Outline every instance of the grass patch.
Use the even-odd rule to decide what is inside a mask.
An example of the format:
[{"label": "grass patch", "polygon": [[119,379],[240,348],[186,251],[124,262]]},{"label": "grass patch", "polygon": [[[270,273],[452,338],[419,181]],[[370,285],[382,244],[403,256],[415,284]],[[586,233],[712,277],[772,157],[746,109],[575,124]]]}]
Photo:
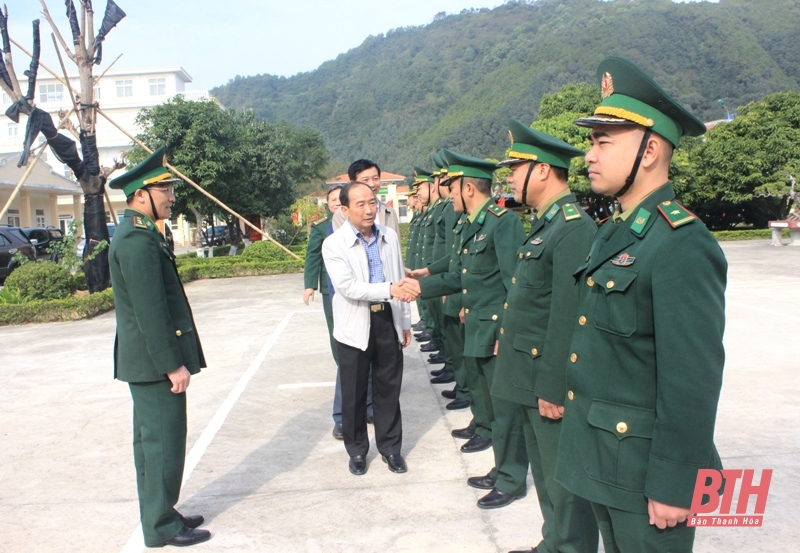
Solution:
[{"label": "grass patch", "polygon": [[[741,230],[715,231],[711,234],[719,241],[734,241],[757,240],[770,240],[772,236],[772,229],[743,229]],[[785,240],[789,238],[789,229],[782,229],[782,236]]]},{"label": "grass patch", "polygon": [[58,322],[78,320],[93,317],[112,310],[114,306],[113,293],[110,288],[104,291],[89,295],[78,295],[64,299],[45,301],[29,301],[25,303],[13,305],[0,305],[0,326],[33,323]]}]

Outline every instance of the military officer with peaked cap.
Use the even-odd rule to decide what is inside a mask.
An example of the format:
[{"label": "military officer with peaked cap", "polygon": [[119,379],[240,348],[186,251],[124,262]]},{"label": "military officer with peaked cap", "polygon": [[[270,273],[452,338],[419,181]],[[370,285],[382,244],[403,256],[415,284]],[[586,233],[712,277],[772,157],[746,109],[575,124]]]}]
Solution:
[{"label": "military officer with peaked cap", "polygon": [[598,532],[590,502],[571,493],[554,479],[563,408],[566,393],[564,360],[568,353],[577,312],[580,289],[576,285],[571,273],[584,262],[596,230],[596,224],[580,207],[567,182],[571,158],[584,155],[582,151],[552,136],[532,129],[513,119],[508,120],[512,144],[507,157],[500,165],[510,167],[512,172],[508,178],[517,201],[535,208],[536,214],[529,233],[518,249],[515,274],[504,307],[492,395],[514,403],[520,411],[529,461],[543,519],[542,540],[534,549],[537,553],[597,553]]},{"label": "military officer with peaked cap", "polygon": [[724,362],[723,335],[727,264],[721,249],[702,222],[677,202],[668,178],[671,156],[682,135],[699,136],[706,127],[628,60],[611,56],[600,63],[598,70],[603,100],[593,115],[575,123],[591,128],[591,147],[586,156],[593,191],[616,197],[620,205],[611,220],[601,225],[585,262],[573,273],[582,290],[572,342],[567,358],[567,396],[555,478],[571,491],[591,501],[607,552],[691,552],[695,529],[686,525],[698,470],[722,467],[713,439]]},{"label": "military officer with peaked cap", "polygon": [[[477,503],[480,508],[502,507],[525,495],[528,466],[519,410],[509,402],[500,399],[500,408],[496,410],[490,393],[495,369],[494,346],[499,333],[499,323],[507,292],[512,283],[517,247],[525,236],[522,224],[515,214],[495,204],[491,198],[491,186],[495,165],[481,159],[445,151],[453,201],[469,214],[467,228],[460,233],[460,274],[452,271],[419,279],[419,287],[423,297],[436,297],[461,291],[465,326],[465,362],[475,434],[461,449],[465,452],[480,451],[494,445],[495,429],[515,428],[519,431],[510,439],[500,435],[501,450],[495,451],[496,467],[490,474],[494,489]],[[496,418],[517,418],[517,423],[495,423]]]},{"label": "military officer with peaked cap", "polygon": [[[423,223],[427,220],[428,202],[427,189],[421,192],[421,187],[433,182],[433,176],[431,172],[420,167],[414,166],[414,191],[419,209],[419,213],[411,223],[409,230],[408,254],[407,258],[409,262],[407,268],[412,270],[421,268],[423,264],[422,250],[423,236]],[[426,342],[430,340],[430,335],[428,331],[428,322],[431,317],[427,310],[427,303],[423,300],[417,298],[416,302],[420,319],[421,327],[415,335],[417,339],[424,337]]]},{"label": "military officer with peaked cap", "polygon": [[128,383],[133,401],[133,441],[141,524],[145,543],[149,548],[167,545],[186,546],[209,540],[210,532],[196,528],[203,523],[203,516],[183,516],[176,511],[184,468],[187,429],[186,410],[186,390],[193,375],[206,365],[193,316],[177,272],[173,254],[155,224],[158,220],[169,219],[174,198],[173,183],[177,181],[166,168],[165,148],[161,147],[141,163],[108,185],[114,189],[121,189],[126,196],[128,206],[110,248],[109,261],[115,303],[117,327],[114,352],[115,378]]}]

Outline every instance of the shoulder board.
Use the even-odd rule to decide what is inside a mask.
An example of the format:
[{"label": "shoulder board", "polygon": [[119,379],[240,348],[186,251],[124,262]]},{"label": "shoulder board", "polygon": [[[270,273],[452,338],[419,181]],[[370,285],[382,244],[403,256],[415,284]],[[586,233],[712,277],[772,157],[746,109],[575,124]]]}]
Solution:
[{"label": "shoulder board", "polygon": [[651,213],[644,208],[640,208],[636,214],[635,218],[633,222],[630,227],[631,232],[640,237],[643,235],[645,228],[649,220]]},{"label": "shoulder board", "polygon": [[328,217],[327,216],[323,218],[312,223],[312,226],[316,226],[328,221]]},{"label": "shoulder board", "polygon": [[551,208],[546,214],[544,218],[545,218],[546,222],[549,222],[558,214],[559,210],[559,206],[554,204]]},{"label": "shoulder board", "polygon": [[504,208],[495,204],[488,206],[488,211],[492,213],[494,215],[499,217],[500,216],[504,214],[507,210]]},{"label": "shoulder board", "polygon": [[133,219],[133,224],[135,228],[137,228],[149,230],[149,228],[146,222],[142,217],[138,216],[134,216]]},{"label": "shoulder board", "polygon": [[658,207],[659,212],[661,213],[673,229],[674,229],[687,224],[693,222],[697,217],[675,201],[667,201],[661,203]]},{"label": "shoulder board", "polygon": [[571,203],[567,203],[562,206],[562,210],[564,217],[565,221],[569,221],[581,218],[581,214],[579,210],[575,205]]}]

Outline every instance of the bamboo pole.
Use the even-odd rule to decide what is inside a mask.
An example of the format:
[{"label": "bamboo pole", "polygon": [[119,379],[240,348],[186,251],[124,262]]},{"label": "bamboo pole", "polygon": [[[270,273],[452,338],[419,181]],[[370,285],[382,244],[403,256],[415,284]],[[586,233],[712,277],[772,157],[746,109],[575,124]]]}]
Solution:
[{"label": "bamboo pole", "polygon": [[[167,163],[166,167],[180,178],[203,194],[233,216],[237,217],[240,221],[254,230],[267,240],[272,242],[284,251],[299,261],[300,257],[295,254],[278,242],[273,239],[265,232],[240,215],[225,204],[178,170],[173,166]],[[97,106],[96,111],[109,122],[139,146],[147,152],[152,153],[152,150],[121,126],[114,121],[101,109]]]},{"label": "bamboo pole", "polygon": [[30,175],[33,169],[40,159],[48,144],[46,141],[41,147],[40,151],[37,153],[32,162],[29,162],[27,167],[20,180],[12,192],[12,193],[8,200],[0,212],[0,220],[5,216],[13,201]]},{"label": "bamboo pole", "polygon": [[109,208],[112,218],[115,224],[115,226],[119,226],[118,218],[114,210],[107,188],[104,188],[104,193],[105,199]]}]

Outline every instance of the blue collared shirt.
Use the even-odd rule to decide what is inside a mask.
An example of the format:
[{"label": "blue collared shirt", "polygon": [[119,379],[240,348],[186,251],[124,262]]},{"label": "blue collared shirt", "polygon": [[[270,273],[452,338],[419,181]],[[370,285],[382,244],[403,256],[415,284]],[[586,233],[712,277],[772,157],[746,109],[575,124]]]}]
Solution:
[{"label": "blue collared shirt", "polygon": [[368,242],[362,233],[353,227],[353,230],[366,251],[369,270],[369,283],[381,283],[385,282],[383,267],[380,255],[379,244],[380,235],[377,226],[373,225],[373,232]]}]

